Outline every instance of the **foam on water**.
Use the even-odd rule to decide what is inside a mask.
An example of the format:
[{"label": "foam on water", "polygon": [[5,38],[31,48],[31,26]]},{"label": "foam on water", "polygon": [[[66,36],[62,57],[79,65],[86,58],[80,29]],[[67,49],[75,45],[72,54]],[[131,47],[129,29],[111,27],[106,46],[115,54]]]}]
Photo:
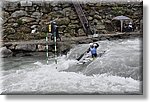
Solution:
[{"label": "foam on water", "polygon": [[[0,78],[0,85],[2,85],[0,92],[4,94],[13,94],[17,93],[24,94],[22,93],[43,94],[53,94],[51,93],[58,94],[56,93],[65,94],[78,94],[82,93],[87,94],[93,93],[104,94],[142,94],[142,81],[131,78],[130,75],[137,76],[140,71],[139,55],[141,51],[140,52],[141,47],[140,44],[141,40],[138,39],[119,41],[103,41],[97,42],[101,45],[98,49],[98,53],[99,52],[107,50],[105,55],[102,57],[95,60],[84,69],[85,73],[80,71],[74,72],[68,72],[64,71],[65,69],[72,68],[76,68],[76,64],[79,62],[75,60],[73,54],[79,54],[80,56],[82,50],[85,50],[89,46],[88,44],[80,45],[77,46],[73,49],[70,52],[67,56],[61,56],[57,58],[58,62],[57,66],[54,62],[54,58],[49,59],[49,64],[44,64],[42,60],[33,62],[22,65],[20,63],[20,68],[16,69],[14,68],[0,71],[4,74]],[[92,74],[90,77],[84,74],[90,72],[94,73],[94,71],[99,73]],[[123,75],[130,74],[126,77],[119,75],[120,71],[121,72],[123,72],[121,74]],[[105,71],[105,74],[100,72]],[[70,59],[67,59],[69,55]],[[114,73],[112,72],[116,73],[118,74],[112,74]],[[98,68],[95,70],[93,69]]]},{"label": "foam on water", "polygon": [[[135,93],[139,93],[140,91],[141,86],[140,81],[137,81],[131,78],[127,78],[116,76],[114,76],[106,74],[89,76],[83,75],[82,73],[68,72],[59,71],[65,68],[63,67],[68,67],[71,65],[76,63],[76,61],[72,60],[66,60],[63,56],[62,59],[58,62],[59,64],[57,65],[53,63],[49,65],[42,64],[41,62],[35,62],[34,64],[39,67],[34,68],[36,69],[31,71],[26,71],[26,69],[22,69],[22,71],[16,71],[16,73],[13,73],[2,77],[1,80],[3,80],[3,87],[2,92],[5,93],[31,93],[42,94],[61,93],[68,93],[72,94],[79,93],[77,94],[83,93],[88,94],[92,93],[107,94],[112,94],[110,93],[117,94],[122,94],[131,93],[129,94]],[[57,67],[59,69],[56,69],[56,65]]]}]

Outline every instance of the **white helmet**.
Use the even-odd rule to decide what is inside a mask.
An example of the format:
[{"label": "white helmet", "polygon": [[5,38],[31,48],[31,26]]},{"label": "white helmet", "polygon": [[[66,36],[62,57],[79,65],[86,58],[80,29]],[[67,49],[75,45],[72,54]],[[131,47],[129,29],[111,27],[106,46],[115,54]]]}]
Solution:
[{"label": "white helmet", "polygon": [[97,44],[93,44],[93,46],[97,46]]},{"label": "white helmet", "polygon": [[93,43],[91,43],[88,45],[93,46]]}]

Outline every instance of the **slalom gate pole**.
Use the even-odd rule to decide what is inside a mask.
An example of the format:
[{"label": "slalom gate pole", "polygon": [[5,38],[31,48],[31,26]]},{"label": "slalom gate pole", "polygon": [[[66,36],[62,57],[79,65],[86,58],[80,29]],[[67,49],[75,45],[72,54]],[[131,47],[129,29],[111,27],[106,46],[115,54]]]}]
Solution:
[{"label": "slalom gate pole", "polygon": [[[54,32],[54,39],[55,51],[55,64],[57,64],[57,47],[56,43],[57,41],[56,36],[56,32]],[[57,65],[56,68],[57,70]]]},{"label": "slalom gate pole", "polygon": [[45,35],[47,35],[46,38],[46,62],[48,66],[48,56],[49,58],[48,49],[48,33]]},{"label": "slalom gate pole", "polygon": [[57,65],[57,49],[56,40],[57,42],[56,37],[56,32],[54,32],[54,38],[55,50],[55,62]]}]

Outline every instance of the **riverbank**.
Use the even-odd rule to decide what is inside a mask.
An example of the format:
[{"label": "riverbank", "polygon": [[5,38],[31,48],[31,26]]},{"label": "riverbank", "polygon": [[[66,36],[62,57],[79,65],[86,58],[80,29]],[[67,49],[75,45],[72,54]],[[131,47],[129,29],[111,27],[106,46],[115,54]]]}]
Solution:
[{"label": "riverbank", "polygon": [[[57,40],[57,52],[60,54],[65,54],[74,46],[72,45],[81,44],[86,44],[92,42],[94,42],[102,40],[112,40],[123,39],[127,39],[137,37],[143,37],[143,34],[138,32],[131,32],[129,33],[124,33],[108,34],[100,34],[96,37],[89,36],[75,37],[68,38],[64,37],[62,37],[62,41]],[[1,49],[2,57],[19,56],[31,56],[35,54],[31,54],[29,53],[38,52],[45,52],[46,50],[46,43],[47,43],[45,39],[41,39],[39,40],[20,41],[10,41],[12,42],[1,41],[2,45]],[[50,39],[48,43],[49,47],[49,53],[54,53],[54,42],[51,40]]]}]

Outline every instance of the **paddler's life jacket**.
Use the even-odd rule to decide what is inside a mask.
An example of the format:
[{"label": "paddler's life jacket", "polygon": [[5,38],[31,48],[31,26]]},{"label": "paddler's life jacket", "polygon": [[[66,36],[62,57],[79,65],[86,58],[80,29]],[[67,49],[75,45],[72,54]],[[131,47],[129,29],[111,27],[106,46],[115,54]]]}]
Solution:
[{"label": "paddler's life jacket", "polygon": [[96,54],[96,48],[94,47],[92,48],[90,48],[91,54]]}]

